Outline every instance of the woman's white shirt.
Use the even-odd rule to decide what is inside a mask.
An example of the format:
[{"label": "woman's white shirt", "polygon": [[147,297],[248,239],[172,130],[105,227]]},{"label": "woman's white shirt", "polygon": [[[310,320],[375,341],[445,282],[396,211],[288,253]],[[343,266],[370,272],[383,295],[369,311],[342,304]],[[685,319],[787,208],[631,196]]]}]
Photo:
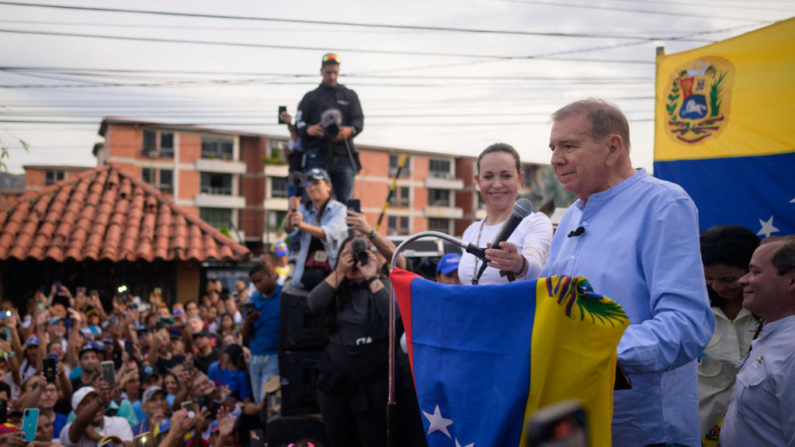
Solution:
[{"label": "woman's white shirt", "polygon": [[[528,263],[528,271],[525,277],[517,277],[517,280],[532,280],[538,277],[548,259],[553,232],[553,228],[550,219],[543,213],[536,212],[525,217],[507,241],[513,243],[526,259]],[[488,242],[492,242],[503,226],[504,222],[494,225],[483,224],[482,231],[480,229],[483,221],[477,221],[470,225],[464,233],[462,238],[465,243],[471,243],[484,248]],[[463,253],[458,270],[459,278],[462,284],[467,285],[471,284],[475,263],[477,260],[477,269],[481,268],[482,262],[472,254]],[[480,279],[478,284],[503,284],[508,283],[507,277],[500,276],[500,271],[494,268],[488,267]],[[476,240],[480,231],[480,241]]]}]

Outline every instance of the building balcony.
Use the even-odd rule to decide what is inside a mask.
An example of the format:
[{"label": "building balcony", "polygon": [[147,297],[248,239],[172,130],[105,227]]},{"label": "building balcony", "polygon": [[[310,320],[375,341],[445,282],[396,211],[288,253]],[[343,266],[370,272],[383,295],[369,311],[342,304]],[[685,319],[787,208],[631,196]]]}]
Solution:
[{"label": "building balcony", "polygon": [[450,177],[438,176],[430,176],[425,179],[424,183],[424,187],[432,189],[464,190],[464,182],[462,179],[458,179]]},{"label": "building balcony", "polygon": [[210,159],[200,158],[195,161],[195,170],[201,172],[229,173],[232,174],[246,174],[246,166],[245,162],[239,161],[227,161],[220,159]]},{"label": "building balcony", "polygon": [[428,206],[424,211],[424,217],[431,218],[439,218],[458,219],[463,218],[464,213],[462,208],[457,207],[437,206]]},{"label": "building balcony", "polygon": [[273,211],[288,211],[289,206],[289,202],[287,198],[267,198],[263,203],[264,210]]},{"label": "building balcony", "polygon": [[195,196],[194,201],[194,206],[202,208],[244,208],[246,205],[246,199],[242,196],[237,196],[217,194],[212,194],[202,193]]},{"label": "building balcony", "polygon": [[288,177],[288,165],[284,164],[279,165],[275,164],[266,164],[263,171],[266,176],[279,177]]}]

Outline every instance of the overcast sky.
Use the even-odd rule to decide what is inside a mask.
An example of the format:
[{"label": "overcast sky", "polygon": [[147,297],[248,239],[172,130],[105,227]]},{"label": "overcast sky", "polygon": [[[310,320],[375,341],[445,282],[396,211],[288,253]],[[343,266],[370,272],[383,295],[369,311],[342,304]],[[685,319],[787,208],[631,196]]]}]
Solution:
[{"label": "overcast sky", "polygon": [[[9,171],[19,173],[25,164],[97,165],[91,153],[102,116],[113,116],[174,123],[189,123],[287,136],[286,127],[275,125],[278,105],[286,105],[292,114],[303,94],[318,85],[321,55],[336,51],[342,60],[340,82],[357,91],[365,113],[365,128],[357,143],[475,156],[492,142],[507,142],[518,149],[524,161],[548,163],[549,114],[569,102],[591,96],[612,100],[626,112],[631,124],[634,165],[651,169],[653,158],[653,91],[655,47],[664,46],[668,54],[702,46],[795,16],[795,1],[685,1],[639,0],[635,1],[405,0],[398,2],[348,1],[148,1],[69,1],[48,4],[188,13],[193,17],[16,6],[0,4],[0,139],[10,150]],[[461,29],[466,31],[297,23],[288,20]],[[195,15],[220,15],[261,20],[199,17]],[[471,30],[511,31],[520,33],[476,33]],[[214,42],[209,44],[166,42],[161,40]],[[22,150],[18,138],[30,144],[30,152]],[[162,41],[121,40],[117,37],[153,39]],[[10,121],[53,121],[58,123],[22,123]],[[97,35],[105,38],[69,36],[65,34]]]}]

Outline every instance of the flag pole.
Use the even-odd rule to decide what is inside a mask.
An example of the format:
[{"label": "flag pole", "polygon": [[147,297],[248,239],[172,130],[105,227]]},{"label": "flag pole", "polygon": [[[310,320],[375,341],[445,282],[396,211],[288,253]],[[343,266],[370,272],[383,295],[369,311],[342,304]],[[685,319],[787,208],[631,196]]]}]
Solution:
[{"label": "flag pole", "polygon": [[400,176],[402,170],[408,158],[406,154],[402,154],[400,159],[396,173],[393,179],[389,190],[388,195],[383,206],[380,214],[375,226],[375,231],[378,232],[381,223],[389,206],[389,202],[394,194],[396,187],[397,181]]},{"label": "flag pole", "polygon": [[[396,300],[394,294],[394,287],[390,286],[390,293],[389,322],[389,373],[388,382],[389,386],[387,408],[387,447],[396,447],[396,437],[397,429],[396,425],[397,417],[397,406],[395,401],[396,339]],[[396,249],[393,255],[391,262],[390,274],[395,267],[399,256],[404,248],[410,243],[421,238],[428,237],[432,237],[439,238],[459,246],[466,251],[472,253],[483,254],[485,248],[474,247],[472,244],[467,244],[458,239],[443,233],[435,231],[424,231],[411,236],[400,244]]]}]

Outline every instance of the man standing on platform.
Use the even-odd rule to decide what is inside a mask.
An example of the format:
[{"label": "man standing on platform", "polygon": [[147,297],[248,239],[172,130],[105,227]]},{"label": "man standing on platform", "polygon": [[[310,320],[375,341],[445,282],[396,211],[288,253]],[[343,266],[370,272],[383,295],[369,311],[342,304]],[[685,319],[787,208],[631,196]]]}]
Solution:
[{"label": "man standing on platform", "polygon": [[698,213],[693,202],[680,186],[650,177],[643,169],[633,169],[630,158],[629,126],[625,116],[617,107],[602,100],[588,99],[569,104],[552,115],[553,126],[550,139],[551,163],[564,188],[580,198],[565,213],[552,242],[550,258],[541,276],[565,275],[587,277],[596,292],[620,303],[631,320],[618,347],[618,358],[632,382],[632,389],[614,392],[613,446],[677,445],[700,446],[696,359],[710,340],[714,327],[714,318],[709,306],[699,248]]},{"label": "man standing on platform", "polygon": [[749,272],[737,282],[743,289],[743,307],[765,319],[763,336],[751,343],[751,350],[742,363],[720,434],[720,445],[726,447],[758,445],[773,446],[795,446],[795,236],[765,238],[752,256]]},{"label": "man standing on platform", "polygon": [[352,197],[355,176],[361,168],[358,152],[353,145],[353,138],[362,132],[364,123],[363,112],[356,92],[337,83],[340,61],[336,54],[329,53],[323,56],[321,70],[322,82],[318,88],[306,94],[301,101],[296,118],[296,125],[306,157],[304,168],[305,172],[315,168],[325,169],[329,174],[336,200],[344,204]]}]

